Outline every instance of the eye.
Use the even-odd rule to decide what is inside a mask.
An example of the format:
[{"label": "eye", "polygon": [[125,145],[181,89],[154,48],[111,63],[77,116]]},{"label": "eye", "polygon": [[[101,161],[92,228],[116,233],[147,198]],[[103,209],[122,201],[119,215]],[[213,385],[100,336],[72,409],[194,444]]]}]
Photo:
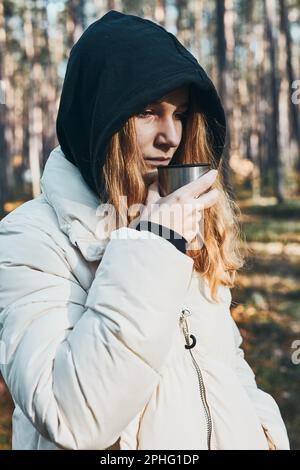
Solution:
[{"label": "eye", "polygon": [[137,117],[142,117],[140,118],[146,117],[154,113],[152,112],[154,111],[148,110],[147,110],[143,111],[144,112],[138,114]]},{"label": "eye", "polygon": [[[137,117],[142,118],[148,117],[149,116],[154,114],[156,113],[152,110],[146,110],[141,113],[137,114]],[[183,113],[178,113],[176,114],[177,118],[183,121],[187,119],[188,115],[188,112],[181,112]]]}]

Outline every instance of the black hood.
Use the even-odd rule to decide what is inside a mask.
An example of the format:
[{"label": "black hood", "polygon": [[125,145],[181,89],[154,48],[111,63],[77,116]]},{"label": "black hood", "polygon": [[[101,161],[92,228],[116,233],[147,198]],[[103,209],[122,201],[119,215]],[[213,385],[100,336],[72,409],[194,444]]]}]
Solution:
[{"label": "black hood", "polygon": [[71,49],[63,85],[56,124],[57,137],[62,150],[68,160],[77,166],[88,185],[101,197],[105,194],[102,177],[102,170],[105,160],[108,144],[111,138],[125,123],[130,116],[141,112],[147,104],[160,98],[177,87],[190,84],[195,90],[197,102],[196,106],[205,113],[208,123],[216,161],[219,162],[225,143],[226,122],[223,108],[214,85],[196,59],[177,39],[174,35],[154,22],[134,15],[124,14],[115,10],[111,10],[102,17],[90,25]]}]

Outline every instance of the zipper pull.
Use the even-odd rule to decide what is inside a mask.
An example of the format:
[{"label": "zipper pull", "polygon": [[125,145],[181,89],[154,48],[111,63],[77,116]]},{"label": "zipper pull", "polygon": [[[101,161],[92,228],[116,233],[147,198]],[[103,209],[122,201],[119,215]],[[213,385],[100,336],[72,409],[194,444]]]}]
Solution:
[{"label": "zipper pull", "polygon": [[[191,315],[191,311],[189,309],[185,308],[182,310],[182,314],[180,317],[180,324],[184,334],[186,342],[185,349],[192,349],[196,344],[196,339],[194,335],[189,333],[189,330],[187,321],[186,317]],[[190,343],[190,338],[192,341],[192,343]]]}]

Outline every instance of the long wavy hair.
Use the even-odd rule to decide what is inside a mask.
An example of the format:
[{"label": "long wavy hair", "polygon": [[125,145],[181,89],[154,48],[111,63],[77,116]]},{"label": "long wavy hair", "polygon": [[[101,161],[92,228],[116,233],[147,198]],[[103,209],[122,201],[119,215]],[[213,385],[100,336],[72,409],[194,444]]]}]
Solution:
[{"label": "long wavy hair", "polygon": [[[206,279],[210,288],[212,301],[218,302],[217,293],[219,285],[234,287],[237,270],[243,266],[244,258],[241,248],[242,232],[238,220],[240,213],[239,207],[229,195],[224,186],[222,175],[220,173],[212,186],[220,190],[220,196],[218,200],[212,207],[204,209],[203,246],[199,249],[195,237],[190,246],[198,248],[188,250],[186,254],[194,260],[194,269]],[[103,170],[103,174],[109,203],[113,205],[117,219],[122,221],[117,226],[128,226],[139,214],[139,208],[146,202],[148,191],[145,176],[149,170],[138,146],[133,115],[118,132],[114,134],[109,143],[106,161]],[[207,122],[204,114],[193,107],[194,100],[191,99],[187,117],[183,125],[182,138],[180,144],[173,156],[171,164],[180,163],[199,163],[210,162],[213,168],[217,167],[210,140]],[[128,208],[136,208],[136,210],[126,211],[125,221],[121,201],[125,194],[127,198],[126,203]]]}]

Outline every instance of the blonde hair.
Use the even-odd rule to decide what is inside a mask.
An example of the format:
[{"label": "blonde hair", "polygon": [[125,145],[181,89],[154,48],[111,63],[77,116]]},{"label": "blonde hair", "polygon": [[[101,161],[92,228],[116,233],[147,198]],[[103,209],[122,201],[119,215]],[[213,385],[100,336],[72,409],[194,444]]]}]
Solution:
[{"label": "blonde hair", "polygon": [[[233,287],[237,271],[245,262],[240,248],[242,235],[238,220],[240,211],[237,205],[225,190],[221,174],[217,178],[212,187],[216,187],[220,192],[219,200],[211,207],[204,210],[204,243],[202,249],[193,249],[186,252],[194,261],[194,269],[207,279],[210,289],[212,299],[218,303],[217,292],[219,285]],[[114,134],[109,143],[106,161],[103,170],[104,179],[109,201],[114,207],[117,215],[122,219],[120,203],[121,196],[127,195],[127,207],[138,207],[146,202],[148,192],[146,183],[143,175],[147,172],[147,168],[138,145],[134,121],[134,117],[130,117],[122,128]],[[172,159],[172,163],[198,163],[209,162],[214,169],[216,164],[209,138],[207,122],[203,113],[195,110],[191,104],[186,122],[183,126],[183,132],[181,141]],[[127,219],[120,224],[128,226],[137,216],[137,212],[126,214]]]}]

